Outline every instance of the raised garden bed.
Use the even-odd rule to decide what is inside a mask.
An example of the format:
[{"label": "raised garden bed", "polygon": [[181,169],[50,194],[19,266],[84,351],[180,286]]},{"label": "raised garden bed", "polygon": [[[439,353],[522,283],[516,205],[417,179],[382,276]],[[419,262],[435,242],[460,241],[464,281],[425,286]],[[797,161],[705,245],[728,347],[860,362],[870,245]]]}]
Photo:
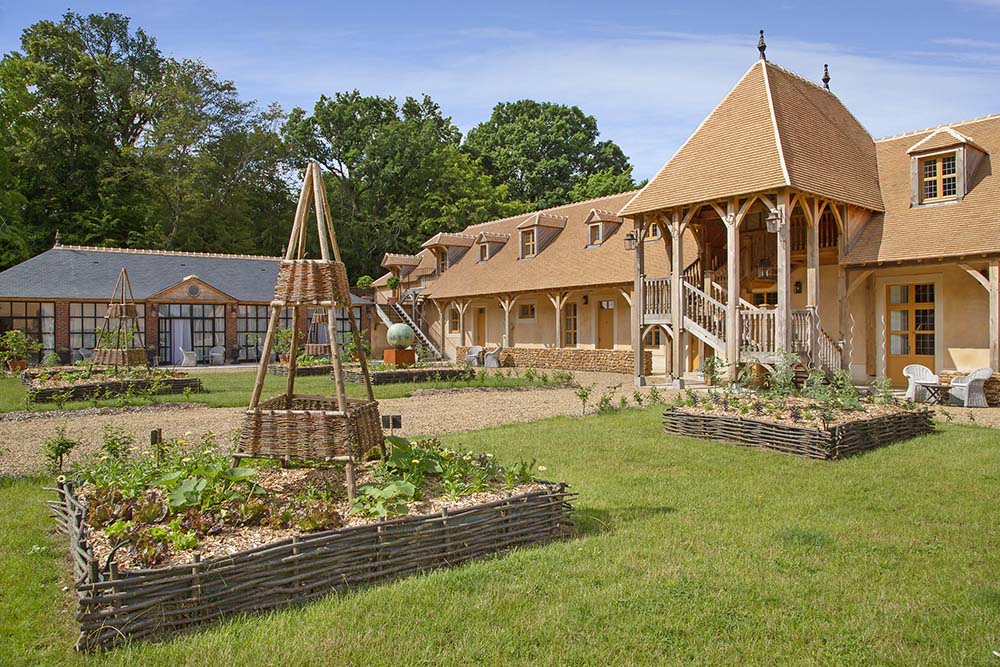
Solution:
[{"label": "raised garden bed", "polygon": [[[476,373],[475,369],[450,366],[437,366],[385,369],[380,369],[376,366],[370,366],[369,370],[372,384],[377,385],[395,383],[442,381],[466,379],[473,379]],[[344,367],[344,373],[345,381],[359,383],[364,381],[359,367]]]},{"label": "raised garden bed", "polygon": [[[332,373],[332,365],[328,364],[323,364],[319,365],[310,365],[308,366],[296,365],[296,377],[311,376],[328,375]],[[289,368],[287,363],[272,363],[268,365],[267,373],[273,375],[287,377]]]},{"label": "raised garden bed", "polygon": [[370,461],[358,469],[359,493],[353,502],[346,496],[344,467],[307,465],[285,468],[259,461],[259,468],[230,468],[229,455],[210,439],[195,444],[179,439],[154,446],[152,455],[134,453],[132,436],[107,429],[99,458],[74,468],[72,482],[60,477],[51,506],[57,525],[69,540],[80,629],[78,650],[105,649],[135,638],[157,639],[209,623],[233,614],[263,611],[303,602],[323,595],[439,567],[449,566],[516,547],[547,542],[568,533],[573,497],[565,484],[536,480],[531,473],[534,462],[502,467],[489,455],[449,450],[433,440],[415,443],[392,437],[392,453],[384,460]]},{"label": "raised garden bed", "polygon": [[156,370],[126,371],[116,376],[113,370],[94,368],[88,376],[78,367],[48,369],[43,371],[33,370],[24,371],[20,377],[22,383],[28,387],[29,394],[34,402],[49,402],[55,400],[84,400],[96,397],[107,398],[131,392],[138,393],[153,391],[158,394],[177,394],[189,390],[195,392],[202,390],[201,378],[192,378],[181,372]]},{"label": "raised garden bed", "polygon": [[934,431],[931,414],[927,409],[901,410],[873,417],[860,413],[857,419],[840,421],[825,427],[809,427],[737,415],[723,415],[687,410],[683,408],[672,408],[663,413],[664,431],[670,434],[736,443],[817,459],[836,460],[854,454],[929,433]]}]

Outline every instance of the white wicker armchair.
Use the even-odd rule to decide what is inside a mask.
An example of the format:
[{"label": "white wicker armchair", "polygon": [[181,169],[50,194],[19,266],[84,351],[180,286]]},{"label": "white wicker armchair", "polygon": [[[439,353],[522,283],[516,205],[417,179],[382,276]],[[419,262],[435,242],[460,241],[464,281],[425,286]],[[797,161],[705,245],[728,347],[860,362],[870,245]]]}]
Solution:
[{"label": "white wicker armchair", "polygon": [[501,364],[500,359],[500,354],[503,348],[504,347],[498,345],[494,350],[485,350],[483,354],[484,364],[484,368],[500,368]]},{"label": "white wicker armchair", "polygon": [[927,393],[925,388],[916,384],[917,381],[935,382],[939,382],[939,377],[933,373],[930,369],[922,365],[916,364],[912,364],[904,367],[902,373],[908,380],[908,384],[905,396],[905,400],[922,403],[927,401]]},{"label": "white wicker armchair", "polygon": [[967,407],[988,407],[984,389],[985,383],[993,374],[993,370],[989,368],[979,368],[964,376],[959,376],[952,379],[949,392],[951,404]]},{"label": "white wicker armchair", "polygon": [[466,353],[465,362],[468,366],[473,366],[477,367],[482,366],[482,362],[483,346],[471,346]]}]

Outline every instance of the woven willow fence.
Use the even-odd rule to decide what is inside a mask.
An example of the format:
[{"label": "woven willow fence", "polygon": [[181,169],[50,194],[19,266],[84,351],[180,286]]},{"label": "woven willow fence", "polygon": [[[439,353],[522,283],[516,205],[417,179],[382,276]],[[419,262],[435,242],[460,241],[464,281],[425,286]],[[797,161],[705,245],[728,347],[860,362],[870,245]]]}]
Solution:
[{"label": "woven willow fence", "polygon": [[280,541],[231,555],[167,568],[119,571],[113,566],[104,571],[96,561],[90,545],[85,506],[75,496],[72,483],[66,481],[56,488],[59,499],[50,503],[58,527],[68,535],[78,602],[76,615],[81,628],[77,650],[106,649],[131,639],[160,638],[210,623],[235,613],[258,612],[301,603],[327,594],[435,568],[450,566],[517,547],[548,542],[568,534],[573,496],[564,484],[546,484],[544,488],[492,502],[431,515],[415,516],[321,532]]},{"label": "woven willow fence", "polygon": [[201,378],[126,379],[87,383],[64,387],[46,387],[31,389],[32,378],[26,378],[22,373],[22,383],[28,385],[33,402],[46,402],[54,400],[58,395],[70,400],[86,400],[92,398],[103,398],[121,395],[129,392],[138,393],[155,389],[157,394],[177,394],[189,389],[193,392],[200,392],[202,388]]},{"label": "woven willow fence", "polygon": [[724,416],[696,413],[673,409],[663,412],[664,429],[666,433],[698,438],[724,441],[818,459],[833,460],[935,431],[930,413],[927,409],[900,412],[878,417],[839,424],[827,429],[808,428],[735,416]]}]

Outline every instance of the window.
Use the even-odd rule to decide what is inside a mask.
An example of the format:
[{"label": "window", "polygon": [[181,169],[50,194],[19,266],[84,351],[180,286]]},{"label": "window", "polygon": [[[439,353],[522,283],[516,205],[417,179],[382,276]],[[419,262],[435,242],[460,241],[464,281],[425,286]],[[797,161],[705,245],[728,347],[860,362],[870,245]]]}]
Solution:
[{"label": "window", "polygon": [[[70,349],[75,353],[81,347],[91,349],[97,348],[97,334],[102,327],[107,309],[107,303],[69,303],[69,316]],[[136,304],[137,313],[139,317],[137,322],[140,332],[145,332],[144,304]],[[139,337],[135,337],[135,344],[139,344]],[[78,359],[78,353],[71,358]]]},{"label": "window", "polygon": [[754,293],[752,296],[753,305],[758,307],[777,306],[777,292],[767,292],[765,293]]},{"label": "window", "polygon": [[479,249],[479,258],[481,262],[485,262],[489,257],[489,251],[488,244],[480,244]]},{"label": "window", "polygon": [[658,327],[648,331],[644,338],[644,342],[645,346],[658,347],[663,344],[662,334],[662,330]]},{"label": "window", "polygon": [[526,229],[521,232],[521,258],[534,256],[536,251],[536,235],[534,229]]},{"label": "window", "polygon": [[603,241],[602,226],[601,224],[591,224],[589,227],[588,241],[589,245],[594,246],[600,245]]},{"label": "window", "polygon": [[578,335],[578,328],[577,305],[575,302],[565,303],[563,310],[563,340],[564,346],[573,347],[577,345]]},{"label": "window", "polygon": [[448,266],[448,255],[446,250],[441,250],[443,251],[439,251],[437,258],[437,268],[438,274],[441,274],[447,270]]},{"label": "window", "polygon": [[448,334],[456,334],[460,332],[460,315],[458,309],[453,307],[449,309],[448,316]]},{"label": "window", "polygon": [[7,302],[0,302],[0,333],[15,329],[23,331],[32,339],[42,343],[43,349],[36,355],[39,360],[46,354],[55,351],[54,303],[26,302]]},{"label": "window", "polygon": [[917,284],[887,285],[886,316],[886,374],[898,385],[906,384],[901,371],[909,364],[919,364],[932,368],[936,367],[935,348],[936,341],[935,320],[935,286],[931,283]]},{"label": "window", "polygon": [[957,198],[957,172],[956,155],[952,153],[947,155],[930,157],[922,159],[919,166],[921,179],[921,202],[929,202],[951,200]]},{"label": "window", "polygon": [[[239,360],[244,361],[259,361],[260,352],[268,327],[271,310],[269,305],[238,305],[237,310],[237,343],[240,348]],[[291,309],[284,308],[279,318],[279,328],[291,328]],[[169,311],[169,307],[165,305],[160,305],[161,311]]]},{"label": "window", "polygon": [[518,317],[519,320],[534,320],[536,317],[536,308],[534,304],[529,303],[519,304]]},{"label": "window", "polygon": [[653,240],[661,238],[661,233],[659,225],[654,223],[650,227],[647,236],[647,240]]}]

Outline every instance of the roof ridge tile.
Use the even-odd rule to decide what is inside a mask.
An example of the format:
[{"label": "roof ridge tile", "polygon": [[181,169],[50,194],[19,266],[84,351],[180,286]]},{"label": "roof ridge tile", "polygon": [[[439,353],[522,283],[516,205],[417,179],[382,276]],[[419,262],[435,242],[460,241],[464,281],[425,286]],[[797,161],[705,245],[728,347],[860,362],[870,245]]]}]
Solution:
[{"label": "roof ridge tile", "polygon": [[271,256],[229,253],[220,253],[151,249],[71,245],[56,245],[50,250],[72,250],[90,252],[120,253],[154,255],[173,256],[203,257],[235,259],[274,260],[282,260],[281,256]]}]

